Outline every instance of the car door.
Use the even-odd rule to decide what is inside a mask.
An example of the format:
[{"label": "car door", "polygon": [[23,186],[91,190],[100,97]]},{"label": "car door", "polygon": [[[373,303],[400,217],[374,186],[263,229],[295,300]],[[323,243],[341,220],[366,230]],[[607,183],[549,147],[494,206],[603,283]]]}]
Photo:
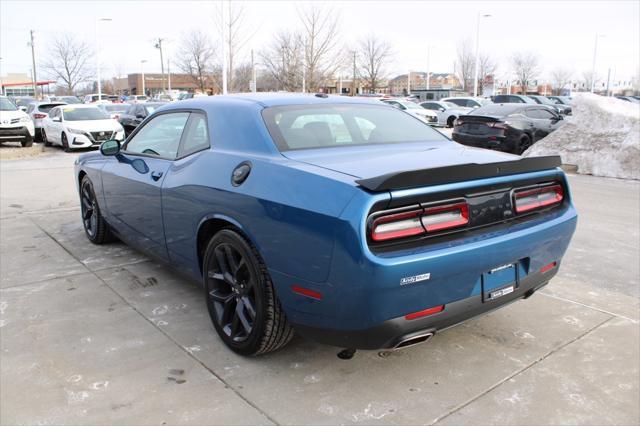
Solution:
[{"label": "car door", "polygon": [[47,126],[46,129],[46,134],[47,138],[50,142],[54,142],[61,143],[62,125],[62,112],[61,107],[57,107],[49,114],[49,118],[46,119]]},{"label": "car door", "polygon": [[529,118],[530,122],[529,126],[531,130],[532,137],[532,141],[534,142],[546,136],[550,131],[550,120],[542,113],[545,111],[538,107],[532,107],[525,110],[525,115]]},{"label": "car door", "polygon": [[539,113],[540,117],[545,122],[547,134],[551,133],[563,124],[562,119],[560,115],[546,108],[540,108]]},{"label": "car door", "polygon": [[158,115],[144,125],[127,141],[118,155],[109,158],[102,169],[102,183],[107,217],[116,229],[117,233],[128,242],[161,259],[168,259],[164,234],[161,189],[167,170],[176,158],[181,138],[190,113],[186,111],[169,111]]}]

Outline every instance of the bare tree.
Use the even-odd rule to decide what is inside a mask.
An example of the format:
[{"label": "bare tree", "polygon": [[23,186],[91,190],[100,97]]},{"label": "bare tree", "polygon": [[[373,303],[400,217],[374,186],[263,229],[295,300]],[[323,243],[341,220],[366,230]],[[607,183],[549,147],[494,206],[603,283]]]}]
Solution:
[{"label": "bare tree", "polygon": [[325,79],[333,75],[340,65],[340,53],[338,49],[339,37],[339,24],[338,15],[333,9],[314,2],[298,11],[302,26],[304,45],[304,63],[306,74],[306,85],[310,91],[316,91]]},{"label": "bare tree", "polygon": [[389,44],[381,40],[375,34],[371,34],[359,41],[358,48],[358,66],[360,69],[360,73],[372,93],[375,93],[379,86],[380,80],[385,77],[385,68],[392,55],[392,50]]},{"label": "bare tree", "polygon": [[46,73],[57,80],[59,84],[68,95],[74,94],[76,88],[79,84],[89,81],[93,76],[93,71],[91,61],[93,53],[88,43],[78,39],[70,33],[64,32],[53,37],[47,48],[49,54],[43,66]]},{"label": "bare tree", "polygon": [[[487,76],[494,75],[497,69],[497,63],[491,55],[487,54],[479,54],[479,78],[478,87],[479,93],[483,93],[485,79]],[[475,67],[475,59],[473,62]]]},{"label": "bare tree", "polygon": [[223,18],[223,11],[221,8],[225,7],[225,2],[220,2],[220,8],[216,8],[216,15],[214,18],[215,24],[218,29],[218,33],[223,32],[225,36],[226,51],[227,59],[227,83],[230,91],[237,91],[238,89],[234,79],[235,75],[235,67],[243,49],[253,36],[246,27],[244,4],[237,2],[229,1],[226,22]]},{"label": "bare tree", "polygon": [[250,84],[251,86],[253,68],[251,62],[246,62],[236,67],[234,71],[234,82],[236,90],[244,92],[250,91]]},{"label": "bare tree", "polygon": [[528,85],[537,77],[540,71],[539,66],[539,58],[534,52],[517,52],[512,55],[511,60],[513,70],[519,80],[522,91],[522,94],[526,94]]},{"label": "bare tree", "polygon": [[595,74],[590,71],[584,71],[582,74],[584,84],[586,91],[590,91],[593,84],[594,88],[596,84],[601,80],[600,76],[596,73]]},{"label": "bare tree", "polygon": [[474,55],[471,42],[467,39],[458,45],[456,61],[456,67],[457,75],[461,82],[463,90],[467,90],[473,86],[474,65],[475,63]]},{"label": "bare tree", "polygon": [[282,31],[274,36],[270,44],[260,55],[268,75],[278,82],[278,89],[288,91],[296,91],[301,87],[303,43],[302,34]]},{"label": "bare tree", "polygon": [[211,84],[210,71],[214,54],[214,50],[207,35],[202,30],[190,30],[188,33],[184,34],[181,41],[178,55],[175,60],[176,65],[183,73],[188,74],[197,86],[203,93],[206,92],[207,86]]},{"label": "bare tree", "polygon": [[566,85],[570,83],[572,78],[573,72],[565,68],[559,67],[551,71],[551,76],[553,87],[553,91],[556,95],[560,95],[562,90]]}]

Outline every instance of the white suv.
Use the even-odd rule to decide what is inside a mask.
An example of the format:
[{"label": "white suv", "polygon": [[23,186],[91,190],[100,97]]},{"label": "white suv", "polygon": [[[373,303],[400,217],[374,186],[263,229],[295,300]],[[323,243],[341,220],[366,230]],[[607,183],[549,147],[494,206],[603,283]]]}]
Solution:
[{"label": "white suv", "polygon": [[5,96],[0,96],[0,143],[12,141],[21,143],[22,147],[28,147],[32,146],[33,141],[35,134],[34,125],[30,117],[23,111],[19,109]]}]

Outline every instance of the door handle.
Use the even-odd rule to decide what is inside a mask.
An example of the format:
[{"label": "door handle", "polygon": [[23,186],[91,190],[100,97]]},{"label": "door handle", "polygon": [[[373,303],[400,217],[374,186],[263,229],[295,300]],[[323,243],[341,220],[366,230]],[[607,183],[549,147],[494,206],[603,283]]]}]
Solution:
[{"label": "door handle", "polygon": [[152,171],[151,173],[151,177],[154,181],[158,181],[163,175],[163,172],[161,171]]}]

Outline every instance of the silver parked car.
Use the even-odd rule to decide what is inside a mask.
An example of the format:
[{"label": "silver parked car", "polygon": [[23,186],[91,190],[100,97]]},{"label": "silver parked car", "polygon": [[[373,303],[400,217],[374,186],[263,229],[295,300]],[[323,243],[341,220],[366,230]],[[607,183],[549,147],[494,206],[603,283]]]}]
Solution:
[{"label": "silver parked car", "polygon": [[473,108],[467,107],[462,107],[450,102],[442,101],[426,101],[419,104],[426,109],[435,112],[438,117],[438,125],[440,126],[453,127],[455,121],[459,116],[467,114],[473,110]]}]

